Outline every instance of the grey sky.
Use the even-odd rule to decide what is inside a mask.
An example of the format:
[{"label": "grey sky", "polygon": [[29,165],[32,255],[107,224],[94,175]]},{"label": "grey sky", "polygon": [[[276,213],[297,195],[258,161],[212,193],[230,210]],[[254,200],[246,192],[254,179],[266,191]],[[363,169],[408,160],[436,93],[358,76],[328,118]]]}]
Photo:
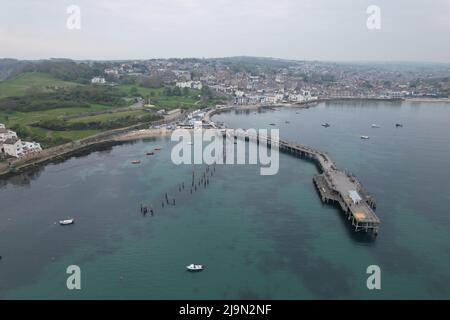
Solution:
[{"label": "grey sky", "polygon": [[[450,63],[450,0],[69,0],[0,0],[0,57],[27,59],[62,57],[77,59],[124,59],[182,57],[217,57],[242,55],[253,56],[267,56],[292,59],[319,60],[433,61]],[[66,28],[67,13],[66,8],[73,3],[81,8],[81,30],[70,30]],[[368,30],[366,26],[367,15],[366,10],[369,5],[378,5],[381,9],[381,30]]]}]

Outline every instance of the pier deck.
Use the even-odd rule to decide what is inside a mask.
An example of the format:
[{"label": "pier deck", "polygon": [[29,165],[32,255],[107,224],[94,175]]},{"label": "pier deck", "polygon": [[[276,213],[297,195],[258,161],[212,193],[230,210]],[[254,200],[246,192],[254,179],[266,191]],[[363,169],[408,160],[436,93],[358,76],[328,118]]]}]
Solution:
[{"label": "pier deck", "polygon": [[[313,180],[317,188],[323,202],[327,204],[330,203],[338,204],[344,213],[351,222],[356,232],[361,231],[372,232],[376,235],[379,231],[380,221],[374,211],[375,207],[375,200],[370,196],[357,179],[353,175],[337,169],[335,164],[328,155],[318,150],[309,147],[291,143],[280,139],[279,146],[280,150],[295,155],[312,159],[316,164],[321,172],[319,175],[314,176]],[[264,137],[258,137],[259,142],[265,141],[270,145],[271,143],[270,138]],[[351,193],[356,194],[357,199],[352,199]]]}]

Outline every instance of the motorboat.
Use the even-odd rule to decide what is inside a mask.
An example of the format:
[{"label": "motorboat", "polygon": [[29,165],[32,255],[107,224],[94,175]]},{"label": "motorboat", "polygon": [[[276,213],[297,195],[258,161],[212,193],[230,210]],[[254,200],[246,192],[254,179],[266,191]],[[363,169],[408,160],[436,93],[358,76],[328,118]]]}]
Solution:
[{"label": "motorboat", "polygon": [[147,156],[154,155],[154,152],[147,152],[146,154]]},{"label": "motorboat", "polygon": [[375,124],[372,124],[371,127],[374,128],[380,128],[379,125]]},{"label": "motorboat", "polygon": [[74,219],[66,219],[68,220],[63,220],[59,221],[59,224],[64,226],[65,225],[70,225],[74,223]]},{"label": "motorboat", "polygon": [[365,140],[369,139],[369,136],[364,135],[360,137],[362,138],[361,139]]},{"label": "motorboat", "polygon": [[330,127],[330,124],[328,123],[323,123],[322,126],[326,128]]},{"label": "motorboat", "polygon": [[134,160],[133,159],[132,164],[139,164],[142,162],[139,160]]},{"label": "motorboat", "polygon": [[185,267],[188,271],[192,271],[197,272],[195,271],[200,271],[204,270],[204,266],[202,265],[191,264]]},{"label": "motorboat", "polygon": [[403,124],[398,123],[394,126],[396,126],[396,128],[400,128],[403,127]]}]

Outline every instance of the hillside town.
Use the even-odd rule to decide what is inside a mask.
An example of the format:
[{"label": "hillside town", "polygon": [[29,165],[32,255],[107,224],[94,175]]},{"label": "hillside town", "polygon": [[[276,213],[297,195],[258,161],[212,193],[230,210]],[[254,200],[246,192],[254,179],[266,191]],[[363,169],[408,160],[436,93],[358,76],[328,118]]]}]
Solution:
[{"label": "hillside town", "polygon": [[450,91],[450,67],[446,65],[440,66],[389,64],[361,64],[301,61],[243,57],[241,58],[206,59],[160,59],[133,61],[121,63],[108,63],[103,72],[92,79],[92,83],[103,84],[119,82],[132,77],[140,84],[145,86],[174,85],[180,88],[200,89],[207,87],[220,94],[228,96],[231,102],[239,105],[258,104],[301,103],[323,98],[399,99],[414,98],[448,98]]}]

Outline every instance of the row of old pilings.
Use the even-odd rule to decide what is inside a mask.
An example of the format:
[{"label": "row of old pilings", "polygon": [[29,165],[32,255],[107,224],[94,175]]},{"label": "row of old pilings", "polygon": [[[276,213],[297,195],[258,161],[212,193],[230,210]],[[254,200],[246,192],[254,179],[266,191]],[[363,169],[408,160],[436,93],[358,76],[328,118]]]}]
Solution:
[{"label": "row of old pilings", "polygon": [[[192,177],[190,185],[190,188],[186,186],[185,182],[181,182],[178,186],[178,193],[187,192],[191,195],[197,191],[198,191],[202,186],[205,190],[210,183],[210,180],[214,175],[216,171],[216,165],[209,166],[209,164],[197,177],[195,171],[192,171]],[[172,196],[171,197],[166,191],[161,202],[161,209],[171,205],[176,207],[176,198]],[[153,216],[155,212],[153,206],[149,205],[148,206],[141,203],[140,208],[141,214],[145,216],[149,213]]]}]

